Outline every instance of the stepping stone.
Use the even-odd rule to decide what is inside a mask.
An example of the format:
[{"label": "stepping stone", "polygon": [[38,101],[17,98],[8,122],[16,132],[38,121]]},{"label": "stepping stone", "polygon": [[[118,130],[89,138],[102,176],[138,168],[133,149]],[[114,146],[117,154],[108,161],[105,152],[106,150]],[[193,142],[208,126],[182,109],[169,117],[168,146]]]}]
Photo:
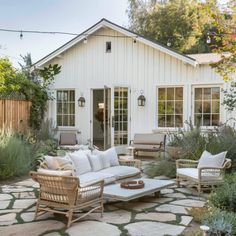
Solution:
[{"label": "stepping stone", "polygon": [[36,203],[36,199],[22,199],[18,200],[15,200],[15,201],[12,208],[16,208],[25,209]]},{"label": "stepping stone", "polygon": [[108,223],[117,224],[122,224],[130,222],[131,218],[131,213],[127,211],[123,210],[118,210],[116,211],[108,212],[104,212],[102,218],[100,213],[93,213],[84,218],[86,220],[96,220]]},{"label": "stepping stone", "polygon": [[165,194],[172,193],[175,191],[172,189],[162,189],[161,192],[161,194]]},{"label": "stepping stone", "polygon": [[188,216],[181,216],[181,220],[180,224],[187,226],[189,225],[193,218],[194,217]]},{"label": "stepping stone", "polygon": [[162,203],[160,204],[164,203],[169,202],[173,200],[173,198],[169,198],[165,197],[167,198],[159,197],[150,196],[148,197],[144,197],[139,200],[145,202]]},{"label": "stepping stone", "polygon": [[36,208],[36,206],[34,206],[32,207],[28,209],[27,208],[27,212],[33,212],[31,211],[35,212]]},{"label": "stepping stone", "polygon": [[85,221],[81,222],[73,223],[70,228],[66,230],[66,234],[67,233],[71,236],[79,236],[77,235],[84,236],[95,236],[93,235],[100,236],[105,236],[103,235],[112,236],[120,236],[121,232],[117,227],[103,222],[91,221]]},{"label": "stepping stone", "polygon": [[7,209],[3,210],[0,210],[0,214],[9,213],[17,213],[23,210],[21,209]]},{"label": "stepping stone", "polygon": [[27,198],[25,199],[30,198],[32,198],[30,199],[35,198],[35,193],[33,192],[20,192],[18,193],[11,193],[16,197],[14,198],[24,199]]},{"label": "stepping stone", "polygon": [[26,179],[28,180],[24,180],[16,183],[13,185],[22,186],[27,186],[32,187],[36,182],[31,179]]},{"label": "stepping stone", "polygon": [[118,203],[114,205],[118,207],[119,208],[126,209],[130,210],[130,209],[138,211],[142,211],[149,208],[155,207],[157,205],[156,203],[142,202],[121,202],[123,203]]},{"label": "stepping stone", "polygon": [[180,198],[186,198],[186,196],[184,194],[180,193],[171,193],[163,195],[164,197],[177,198],[177,199]]},{"label": "stepping stone", "polygon": [[176,190],[179,192],[188,194],[192,194],[194,191],[195,190],[191,190],[187,188],[177,188]]},{"label": "stepping stone", "polygon": [[10,203],[10,201],[6,200],[4,201],[0,201],[0,209],[6,209]]},{"label": "stepping stone", "polygon": [[164,223],[156,222],[148,222],[142,221],[144,222],[138,222],[127,225],[124,228],[128,230],[128,234],[131,236],[157,236],[171,235],[173,236],[181,234],[184,231],[185,227],[181,226],[173,225]]},{"label": "stepping stone", "polygon": [[60,236],[62,235],[56,232],[52,232],[50,233],[45,234],[42,236]]},{"label": "stepping stone", "polygon": [[197,200],[189,199],[181,199],[183,200],[178,200],[171,202],[171,204],[184,206],[191,207],[202,207],[206,204],[204,203],[206,202]]},{"label": "stepping stone", "polygon": [[30,188],[19,186],[14,186],[16,187],[10,186],[3,186],[2,188],[2,192],[5,193],[10,193],[15,192],[13,193],[20,192],[27,192],[31,191],[32,193],[33,189],[34,188]]},{"label": "stepping stone", "polygon": [[137,214],[135,218],[138,220],[147,220],[158,221],[162,222],[175,221],[176,219],[176,215],[175,215],[171,213],[146,213],[148,214],[142,213],[138,213],[140,214]]},{"label": "stepping stone", "polygon": [[1,226],[6,225],[11,225],[15,223],[17,223],[17,221],[15,217],[16,217],[16,213],[7,213],[9,214],[1,215],[0,218],[0,224]]},{"label": "stepping stone", "polygon": [[[35,213],[33,212],[25,212],[27,213],[23,213],[20,215],[24,222],[30,222],[34,220]],[[37,215],[36,221],[37,220],[39,220],[46,219],[54,217],[54,215],[52,213],[48,212],[45,213],[40,215]]]},{"label": "stepping stone", "polygon": [[170,180],[170,178],[166,176],[157,176],[155,177],[154,178],[154,179],[161,180]]},{"label": "stepping stone", "polygon": [[0,194],[0,201],[2,201],[9,200],[13,198],[10,194]]},{"label": "stepping stone", "polygon": [[185,208],[187,207],[173,205],[169,204],[162,204],[164,205],[159,206],[156,208],[155,209],[156,211],[165,212],[169,212],[177,214],[185,214],[187,215],[188,213]]},{"label": "stepping stone", "polygon": [[46,232],[54,230],[59,230],[66,226],[61,222],[54,220],[45,220],[47,221],[42,221],[27,223],[23,225],[22,224],[18,224],[9,226],[0,227],[0,235],[9,236],[28,235],[40,235]]}]

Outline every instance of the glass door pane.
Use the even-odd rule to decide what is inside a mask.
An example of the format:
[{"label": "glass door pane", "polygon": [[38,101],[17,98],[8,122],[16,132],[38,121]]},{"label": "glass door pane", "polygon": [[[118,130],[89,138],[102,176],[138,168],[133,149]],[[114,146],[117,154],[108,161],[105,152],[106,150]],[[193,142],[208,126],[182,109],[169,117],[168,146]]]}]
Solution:
[{"label": "glass door pane", "polygon": [[104,126],[104,148],[105,150],[111,147],[111,89],[106,87],[104,89],[104,114],[103,112],[104,118],[103,117]]}]

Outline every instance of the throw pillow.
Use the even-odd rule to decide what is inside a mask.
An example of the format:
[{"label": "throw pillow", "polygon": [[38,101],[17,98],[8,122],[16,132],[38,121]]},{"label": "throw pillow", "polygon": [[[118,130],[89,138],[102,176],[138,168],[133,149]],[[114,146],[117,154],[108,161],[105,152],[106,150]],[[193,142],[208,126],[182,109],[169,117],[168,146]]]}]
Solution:
[{"label": "throw pillow", "polygon": [[101,159],[103,168],[109,168],[111,166],[110,161],[110,157],[104,152],[101,153],[97,156]]},{"label": "throw pillow", "polygon": [[73,162],[70,158],[69,155],[64,156],[66,157],[57,157],[57,160],[59,167],[57,170],[70,170],[73,176],[77,175],[76,174],[76,169]]},{"label": "throw pillow", "polygon": [[103,164],[100,157],[97,155],[93,155],[92,154],[88,155],[88,156],[92,169],[92,171],[98,171],[102,169],[103,169]]},{"label": "throw pillow", "polygon": [[60,167],[57,161],[57,157],[53,156],[46,156],[48,155],[44,156],[44,160],[45,166],[49,169],[56,170]]},{"label": "throw pillow", "polygon": [[108,157],[109,155],[110,162],[110,166],[118,166],[119,164],[118,156],[115,148],[113,147],[103,152],[103,154],[107,155]]},{"label": "throw pillow", "polygon": [[213,167],[211,168],[218,167],[222,167],[225,160],[225,159],[227,152],[222,152],[218,154],[214,155],[206,151],[204,151],[201,156],[199,160],[198,167],[198,168],[205,167]]},{"label": "throw pillow", "polygon": [[84,152],[82,151],[78,151],[75,153],[70,153],[69,155],[74,164],[76,171],[76,175],[80,175],[91,171],[92,169],[88,158]]}]

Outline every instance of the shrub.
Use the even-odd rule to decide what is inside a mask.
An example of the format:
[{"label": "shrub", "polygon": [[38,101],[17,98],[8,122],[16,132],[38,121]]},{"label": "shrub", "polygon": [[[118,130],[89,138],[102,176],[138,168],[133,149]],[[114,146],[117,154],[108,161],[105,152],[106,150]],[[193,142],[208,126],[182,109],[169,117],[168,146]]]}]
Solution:
[{"label": "shrub", "polygon": [[233,174],[229,176],[225,179],[225,183],[217,188],[213,191],[209,198],[209,201],[211,205],[222,210],[236,212],[236,173]]},{"label": "shrub", "polygon": [[209,235],[222,236],[226,235],[231,236],[236,235],[236,215],[235,213],[217,210],[212,211],[214,212],[208,214],[202,222],[203,224],[208,226],[209,227],[210,227]]},{"label": "shrub", "polygon": [[31,147],[29,143],[27,143],[23,136],[18,135],[15,133],[9,130],[4,130],[0,131],[0,154],[1,152],[0,159],[0,179],[4,179],[15,176],[19,176],[25,174],[29,171],[30,167],[31,157]]},{"label": "shrub", "polygon": [[190,209],[186,209],[189,214],[193,217],[194,221],[198,222],[198,223],[202,222],[202,221],[205,217],[205,215],[209,213],[209,211],[207,207],[194,207]]},{"label": "shrub", "polygon": [[176,166],[174,161],[167,159],[165,160],[161,160],[161,161],[154,164],[152,163],[148,166],[146,171],[145,172],[148,176],[153,177],[163,175],[168,177],[173,178],[176,176]]}]

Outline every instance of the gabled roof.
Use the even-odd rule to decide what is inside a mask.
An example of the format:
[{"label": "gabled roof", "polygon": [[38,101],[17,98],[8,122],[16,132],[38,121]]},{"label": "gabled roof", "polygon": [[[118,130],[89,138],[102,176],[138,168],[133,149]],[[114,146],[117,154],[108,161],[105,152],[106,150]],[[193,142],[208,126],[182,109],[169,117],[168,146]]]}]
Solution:
[{"label": "gabled roof", "polygon": [[111,22],[106,19],[102,19],[94,25],[83,32],[82,33],[71,40],[54,51],[33,64],[33,67],[38,67],[43,66],[43,65],[59,55],[73,46],[86,38],[86,36],[95,33],[95,32],[103,27],[107,27],[127,36],[128,37],[132,37],[136,39],[136,41],[138,41],[150,46],[178,59],[195,67],[198,63],[195,59],[186,55],[176,51],[153,40],[147,38],[143,36],[129,30],[116,24]]}]

